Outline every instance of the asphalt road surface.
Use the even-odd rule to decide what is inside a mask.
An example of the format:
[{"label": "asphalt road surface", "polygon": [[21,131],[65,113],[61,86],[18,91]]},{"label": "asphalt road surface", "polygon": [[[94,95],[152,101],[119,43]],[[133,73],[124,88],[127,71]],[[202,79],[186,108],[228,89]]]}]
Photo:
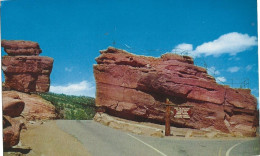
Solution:
[{"label": "asphalt road surface", "polygon": [[56,122],[59,128],[75,137],[85,146],[89,153],[93,156],[247,156],[260,155],[260,138],[236,139],[210,139],[190,138],[192,139],[184,138],[176,138],[168,137],[162,138],[143,136],[133,134],[113,129],[90,120],[88,121],[64,120],[57,120]]}]

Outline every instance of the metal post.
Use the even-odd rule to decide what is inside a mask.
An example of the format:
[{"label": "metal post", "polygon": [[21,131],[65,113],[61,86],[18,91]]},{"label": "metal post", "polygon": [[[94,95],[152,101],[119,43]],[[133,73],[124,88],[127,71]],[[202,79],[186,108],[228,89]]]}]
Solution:
[{"label": "metal post", "polygon": [[165,118],[165,136],[170,136],[170,111],[171,113],[170,105],[168,105],[167,104],[169,104],[169,100],[167,97],[166,102],[166,107]]}]

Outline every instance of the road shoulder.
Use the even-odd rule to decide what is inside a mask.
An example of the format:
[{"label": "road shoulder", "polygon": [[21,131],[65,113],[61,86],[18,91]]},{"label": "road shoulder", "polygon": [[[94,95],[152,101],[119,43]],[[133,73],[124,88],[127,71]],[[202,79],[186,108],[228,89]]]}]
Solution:
[{"label": "road shoulder", "polygon": [[21,134],[21,142],[22,146],[27,146],[31,147],[32,150],[27,154],[28,156],[49,155],[55,155],[69,156],[73,155],[82,156],[91,156],[88,152],[78,140],[72,136],[64,132],[57,127],[56,122],[56,121],[52,120],[54,121],[48,121],[42,124],[37,123],[33,124],[30,124],[27,126],[27,130],[23,130]]}]

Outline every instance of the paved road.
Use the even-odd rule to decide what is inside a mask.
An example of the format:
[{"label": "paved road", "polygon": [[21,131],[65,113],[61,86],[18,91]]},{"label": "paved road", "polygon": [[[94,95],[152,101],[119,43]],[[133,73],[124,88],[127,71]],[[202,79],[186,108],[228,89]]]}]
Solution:
[{"label": "paved road", "polygon": [[215,139],[211,140],[207,139],[203,139],[169,138],[160,138],[136,135],[129,133],[124,132],[107,127],[93,121],[84,121],[62,120],[57,120],[56,122],[59,128],[77,138],[87,149],[93,156],[245,156],[260,155],[260,138],[248,139],[234,139],[230,140],[224,139]]}]

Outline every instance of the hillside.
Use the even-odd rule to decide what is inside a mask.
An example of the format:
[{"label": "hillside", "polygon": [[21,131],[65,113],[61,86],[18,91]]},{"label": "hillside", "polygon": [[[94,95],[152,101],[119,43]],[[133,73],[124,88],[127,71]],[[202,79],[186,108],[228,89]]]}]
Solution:
[{"label": "hillside", "polygon": [[51,102],[55,107],[60,119],[77,120],[89,120],[93,118],[95,114],[95,98],[82,96],[71,96],[63,94],[49,93],[39,93],[40,96],[46,100]]}]

